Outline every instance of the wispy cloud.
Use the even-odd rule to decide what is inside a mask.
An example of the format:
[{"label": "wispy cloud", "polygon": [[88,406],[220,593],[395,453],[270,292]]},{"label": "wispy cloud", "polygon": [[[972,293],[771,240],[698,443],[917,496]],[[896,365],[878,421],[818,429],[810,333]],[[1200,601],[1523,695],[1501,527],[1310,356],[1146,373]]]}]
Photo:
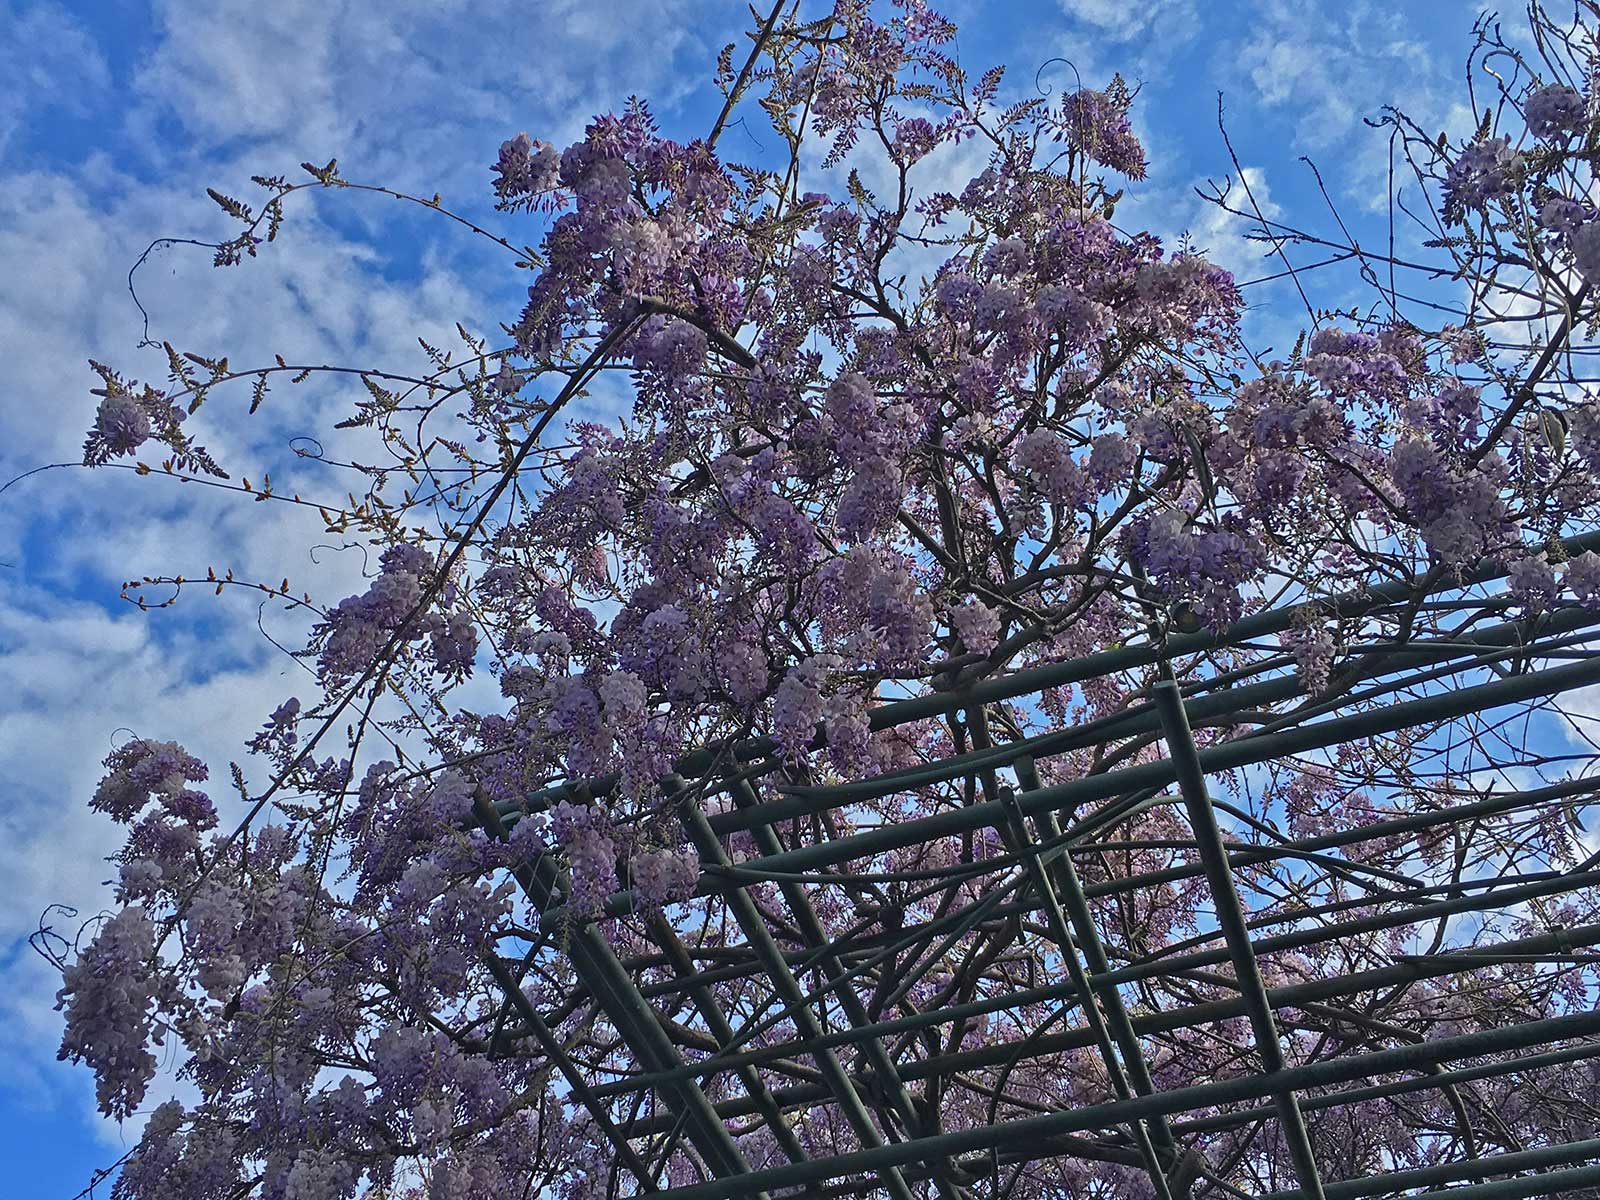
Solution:
[{"label": "wispy cloud", "polygon": [[[0,78],[7,82],[0,89],[0,161],[4,160],[10,141],[25,123],[40,122],[62,112],[78,115],[85,111],[85,94],[107,87],[109,73],[106,58],[84,26],[59,4],[45,3],[20,9],[8,0],[0,1],[0,27],[7,31],[0,39]],[[77,80],[77,86],[61,86],[65,80]]]}]

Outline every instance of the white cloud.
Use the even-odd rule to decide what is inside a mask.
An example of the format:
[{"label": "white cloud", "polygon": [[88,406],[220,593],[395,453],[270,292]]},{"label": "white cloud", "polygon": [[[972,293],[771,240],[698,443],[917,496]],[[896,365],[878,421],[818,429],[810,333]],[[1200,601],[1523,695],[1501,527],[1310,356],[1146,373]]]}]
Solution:
[{"label": "white cloud", "polygon": [[109,77],[106,59],[82,25],[57,4],[38,4],[19,12],[8,2],[0,2],[0,27],[8,31],[0,41],[0,77],[8,85],[0,88],[0,155],[4,155],[11,140],[25,124],[59,112],[80,115],[85,111],[84,93],[106,87]]},{"label": "white cloud", "polygon": [[1369,207],[1380,208],[1387,193],[1387,149],[1384,137],[1364,124],[1386,105],[1396,106],[1430,129],[1439,124],[1456,134],[1472,117],[1454,98],[1461,89],[1458,63],[1425,40],[1443,28],[1460,34],[1463,55],[1474,12],[1470,4],[1432,6],[1427,22],[1414,7],[1363,2],[1333,7],[1310,0],[1263,0],[1246,19],[1250,31],[1237,46],[1230,42],[1226,50],[1261,105],[1282,110],[1294,121],[1295,150],[1315,154],[1338,153],[1343,170],[1330,184],[1337,189],[1363,198]]},{"label": "white cloud", "polygon": [[[1266,257],[1267,243],[1248,240],[1246,234],[1251,228],[1260,228],[1257,220],[1240,217],[1194,195],[1196,212],[1188,231],[1196,248],[1205,252],[1207,259],[1230,271],[1240,282],[1272,272],[1272,260]],[[1282,216],[1281,206],[1273,200],[1269,184],[1262,167],[1244,167],[1227,198],[1230,205],[1248,212],[1258,211],[1269,220]],[[1204,186],[1203,181],[1196,181],[1195,188]]]},{"label": "white cloud", "polygon": [[135,75],[133,89],[143,102],[129,126],[153,163],[170,148],[158,143],[158,117],[174,115],[186,129],[185,154],[233,154],[247,138],[254,158],[249,171],[282,171],[307,158],[340,157],[347,167],[411,190],[439,188],[449,196],[484,188],[498,142],[524,127],[549,140],[575,140],[591,113],[617,107],[630,92],[653,97],[659,107],[675,104],[732,33],[720,25],[743,25],[744,13],[735,7],[709,21],[684,0],[613,4],[558,0],[533,7],[510,0],[399,0],[381,5],[333,5],[321,0],[285,0],[265,6],[245,0],[158,0],[152,12],[162,40]]},{"label": "white cloud", "polygon": [[1187,43],[1199,30],[1196,7],[1192,0],[1183,0],[1162,4],[1130,4],[1120,0],[1057,0],[1061,9],[1070,19],[1089,27],[1115,43],[1142,42],[1148,52],[1172,51]]}]

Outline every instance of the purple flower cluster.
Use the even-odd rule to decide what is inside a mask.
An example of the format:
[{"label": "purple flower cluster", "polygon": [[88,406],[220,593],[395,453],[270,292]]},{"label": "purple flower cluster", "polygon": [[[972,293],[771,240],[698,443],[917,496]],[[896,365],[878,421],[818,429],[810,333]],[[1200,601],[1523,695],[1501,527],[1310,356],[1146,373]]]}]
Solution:
[{"label": "purple flower cluster", "polygon": [[1307,696],[1318,696],[1327,690],[1331,669],[1336,653],[1336,644],[1332,632],[1325,626],[1311,621],[1292,627],[1280,635],[1280,642],[1293,656]]},{"label": "purple flower cluster", "polygon": [[969,596],[950,611],[950,623],[967,651],[980,654],[990,654],[999,643],[1001,627],[1000,614],[977,597]]},{"label": "purple flower cluster", "polygon": [[321,645],[318,657],[320,673],[326,682],[338,687],[366,670],[397,633],[404,644],[428,640],[435,672],[460,679],[470,673],[477,645],[476,625],[463,613],[431,611],[441,600],[437,595],[427,607],[422,605],[423,594],[437,566],[433,557],[415,545],[398,544],[383,552],[380,572],[363,595],[346,598],[313,627],[313,645]]},{"label": "purple flower cluster", "polygon": [[1507,508],[1502,491],[1508,475],[1507,463],[1497,454],[1486,455],[1472,470],[1459,471],[1433,443],[1420,437],[1405,437],[1395,443],[1389,455],[1387,474],[1434,556],[1445,565],[1457,566],[1515,543],[1519,528]]},{"label": "purple flower cluster", "polygon": [[1374,396],[1397,397],[1404,393],[1412,370],[1422,359],[1422,343],[1413,333],[1397,327],[1388,327],[1375,334],[1326,326],[1312,335],[1302,370],[1336,397]]},{"label": "purple flower cluster", "polygon": [[1508,591],[1521,601],[1528,611],[1535,613],[1547,610],[1557,598],[1559,588],[1554,571],[1543,554],[1521,556],[1511,563],[1507,577]]},{"label": "purple flower cluster", "polygon": [[1565,563],[1562,581],[1563,585],[1580,605],[1591,608],[1600,608],[1600,555],[1590,551],[1586,551]]},{"label": "purple flower cluster", "polygon": [[603,813],[598,806],[561,802],[550,811],[551,831],[566,854],[568,866],[568,905],[575,914],[582,917],[597,917],[603,910],[605,899],[615,890],[617,881],[617,850]]},{"label": "purple flower cluster", "polygon": [[900,121],[896,126],[893,141],[893,154],[896,161],[905,166],[910,166],[930,153],[936,144],[937,132],[932,123],[923,118],[911,118]]},{"label": "purple flower cluster", "polygon": [[1017,443],[1014,460],[1018,469],[1029,482],[1054,504],[1071,504],[1080,499],[1084,489],[1083,472],[1071,456],[1066,442],[1058,434],[1041,427],[1031,431]]},{"label": "purple flower cluster", "polygon": [[155,927],[143,909],[130,906],[106,921],[90,943],[65,970],[55,1006],[66,1011],[66,1028],[58,1058],[86,1063],[96,1072],[98,1101],[104,1113],[124,1120],[137,1108],[157,1067],[149,1046],[160,984],[155,971]]},{"label": "purple flower cluster", "polygon": [[1104,91],[1080,89],[1064,96],[1060,118],[1061,128],[1070,144],[1092,161],[1135,180],[1144,179],[1148,167],[1143,147],[1132,132],[1126,100]]},{"label": "purple flower cluster", "polygon": [[149,415],[137,399],[126,393],[115,393],[104,397],[97,409],[94,430],[108,454],[114,456],[133,453],[151,437],[152,427]]},{"label": "purple flower cluster", "polygon": [[842,776],[849,777],[865,770],[871,762],[871,731],[867,697],[858,690],[842,687],[823,702],[822,718],[829,760]]},{"label": "purple flower cluster", "polygon": [[826,672],[835,660],[814,657],[790,670],[774,693],[772,712],[772,736],[775,743],[791,759],[803,759],[815,737],[824,713],[822,690]]},{"label": "purple flower cluster", "polygon": [[1510,195],[1518,184],[1523,165],[1523,156],[1512,149],[1509,137],[1497,137],[1474,142],[1463,148],[1448,170],[1445,180],[1444,214],[1447,222],[1463,224],[1468,210],[1483,211],[1489,202]]},{"label": "purple flower cluster", "polygon": [[1189,523],[1181,513],[1168,511],[1143,520],[1130,527],[1127,547],[1160,591],[1170,601],[1188,603],[1203,622],[1217,628],[1237,620],[1241,611],[1240,586],[1263,570],[1266,562],[1260,543],[1244,535],[1230,517],[1216,527],[1207,528]]},{"label": "purple flower cluster", "polygon": [[493,185],[499,201],[496,207],[502,210],[510,209],[517,200],[535,197],[552,190],[559,184],[560,156],[554,146],[532,139],[524,132],[502,143],[494,170],[499,177]]},{"label": "purple flower cluster", "polygon": [[700,865],[698,857],[691,849],[658,849],[635,853],[629,861],[629,873],[634,894],[650,907],[658,909],[668,904],[688,899],[693,893],[698,881]]},{"label": "purple flower cluster", "polygon": [[1542,139],[1556,141],[1581,130],[1585,122],[1585,101],[1576,89],[1564,84],[1552,84],[1535,89],[1529,93],[1524,102],[1524,115],[1530,132]]}]

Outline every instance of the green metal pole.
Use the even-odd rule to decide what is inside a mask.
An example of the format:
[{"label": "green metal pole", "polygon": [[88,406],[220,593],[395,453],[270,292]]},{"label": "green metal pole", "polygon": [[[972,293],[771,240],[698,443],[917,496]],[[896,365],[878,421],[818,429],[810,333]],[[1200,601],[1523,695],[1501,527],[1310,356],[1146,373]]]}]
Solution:
[{"label": "green metal pole", "polygon": [[[1464,1179],[1483,1180],[1492,1175],[1506,1175],[1560,1165],[1600,1160],[1600,1138],[1578,1142],[1394,1172],[1329,1185],[1326,1189],[1327,1200],[1349,1200]],[[1492,1181],[1474,1186],[1424,1194],[1446,1197],[1452,1200],[1505,1200],[1509,1197],[1560,1193],[1600,1179],[1600,1165],[1582,1170],[1559,1171]],[[1286,1190],[1267,1194],[1259,1200],[1310,1200],[1302,1190]]]},{"label": "green metal pole", "polygon": [[[1169,669],[1155,687],[1155,701],[1160,711],[1168,745],[1212,895],[1216,917],[1223,934],[1268,1080],[1281,1077],[1286,1067],[1277,1026],[1252,945],[1243,910],[1179,691]],[[1275,1089],[1274,1099],[1285,1138],[1307,1200],[1324,1200],[1323,1189],[1308,1131],[1292,1088]]]},{"label": "green metal pole", "polygon": [[[775,988],[789,1006],[795,1026],[804,1041],[813,1043],[825,1033],[805,1001],[800,987],[784,961],[760,911],[744,890],[732,892],[728,901],[735,918],[755,952],[768,967]],[[857,1137],[867,1149],[881,1149],[885,1144],[852,1081],[830,1049],[815,1049],[812,1055]],[[679,795],[678,806],[684,825],[704,862],[727,862],[723,849],[706,823],[704,813],[684,795],[684,780],[669,776],[669,783]],[[897,1200],[916,1200],[895,1164],[888,1164],[872,1169],[880,1173],[885,1189]]]}]

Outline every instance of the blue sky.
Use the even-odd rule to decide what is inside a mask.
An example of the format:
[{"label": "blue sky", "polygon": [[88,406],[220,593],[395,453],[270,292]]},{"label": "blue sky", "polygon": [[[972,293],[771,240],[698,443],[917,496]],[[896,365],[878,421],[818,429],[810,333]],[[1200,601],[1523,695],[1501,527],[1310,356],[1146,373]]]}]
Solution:
[{"label": "blue sky", "polygon": [[[537,241],[537,221],[493,213],[489,166],[501,141],[520,130],[565,145],[592,114],[644,95],[669,134],[685,141],[705,129],[721,101],[705,81],[716,54],[748,21],[744,4],[705,0],[384,0],[80,0],[72,4],[0,0],[0,482],[42,464],[75,461],[94,411],[88,357],[155,384],[166,377],[161,350],[137,348],[143,325],[126,286],[129,267],[154,237],[218,239],[231,231],[206,186],[255,202],[250,174],[300,175],[299,162],[338,157],[345,178],[430,195],[518,243]],[[69,903],[87,917],[105,904],[116,831],[85,809],[106,752],[129,733],[181,741],[213,765],[214,794],[226,807],[226,764],[302,672],[257,632],[257,604],[244,593],[187,592],[176,607],[143,615],[117,597],[121,581],[149,573],[284,578],[328,603],[357,590],[362,559],[296,510],[125,473],[64,468],[32,476],[0,494],[0,754],[6,772],[0,819],[10,867],[0,905],[0,1153],[11,1194],[66,1200],[138,1136],[96,1116],[89,1073],[53,1061],[60,1030],[49,969],[24,944],[47,903]],[[1007,62],[1011,99],[1073,80],[1102,87],[1114,70],[1143,86],[1134,116],[1153,168],[1118,210],[1119,223],[1193,238],[1242,278],[1265,273],[1257,252],[1192,189],[1232,171],[1217,128],[1217,93],[1225,93],[1230,134],[1260,202],[1317,230],[1333,226],[1300,155],[1315,157],[1350,228],[1375,242],[1381,231],[1385,143],[1360,120],[1390,102],[1455,135],[1472,123],[1457,101],[1476,3],[1428,0],[1403,5],[1269,0],[1131,5],[1121,0],[960,1],[943,9],[960,25],[959,55],[971,74]],[[374,196],[304,192],[293,197],[282,237],[261,259],[217,272],[207,251],[179,244],[154,253],[137,278],[153,338],[244,364],[293,361],[423,370],[416,338],[453,346],[455,321],[487,335],[515,317],[527,279],[502,253],[436,216]],[[316,378],[293,392],[280,386],[255,418],[244,420],[247,392],[218,393],[194,419],[203,442],[253,478],[270,468],[280,491],[342,496],[343,482],[286,452],[290,437],[323,430],[349,410],[351,386]],[[1293,293],[1272,283],[1250,290],[1252,340],[1285,348],[1299,325]],[[268,607],[260,619],[277,640],[294,647],[304,636],[302,619]],[[760,153],[729,135],[730,155]]]}]

